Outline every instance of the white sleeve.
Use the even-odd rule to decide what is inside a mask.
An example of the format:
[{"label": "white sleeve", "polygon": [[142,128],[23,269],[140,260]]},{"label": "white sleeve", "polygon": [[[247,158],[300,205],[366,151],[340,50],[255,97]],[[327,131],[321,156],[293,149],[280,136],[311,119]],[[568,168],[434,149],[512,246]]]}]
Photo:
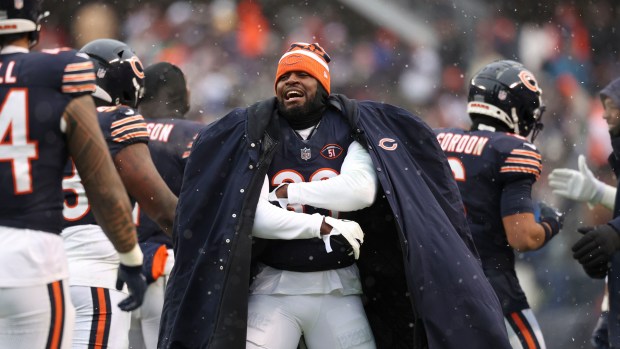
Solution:
[{"label": "white sleeve", "polygon": [[331,210],[346,212],[362,209],[371,205],[374,201],[378,188],[378,180],[369,152],[359,143],[355,141],[349,146],[339,175],[325,180],[288,184],[287,191],[289,204],[301,204]]},{"label": "white sleeve", "polygon": [[323,216],[317,213],[312,215],[285,210],[272,204],[268,201],[269,187],[269,182],[266,175],[256,210],[252,234],[255,237],[266,239],[277,239],[286,240],[299,239],[320,238],[320,227],[323,220]]},{"label": "white sleeve", "polygon": [[616,193],[617,189],[614,187],[605,183],[603,183],[604,187],[602,189],[603,192],[600,204],[609,209],[609,210],[613,210],[615,205],[615,201]]}]

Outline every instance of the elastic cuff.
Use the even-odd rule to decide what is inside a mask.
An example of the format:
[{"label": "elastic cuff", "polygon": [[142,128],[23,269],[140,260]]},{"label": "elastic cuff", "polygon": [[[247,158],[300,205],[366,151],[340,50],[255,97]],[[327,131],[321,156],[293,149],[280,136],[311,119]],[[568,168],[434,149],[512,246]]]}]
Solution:
[{"label": "elastic cuff", "polygon": [[612,186],[607,184],[603,184],[603,194],[601,199],[600,204],[607,208],[611,210],[613,210],[615,203],[616,192],[616,188]]},{"label": "elastic cuff", "polygon": [[321,229],[320,229],[324,219],[324,218],[325,217],[318,213],[315,213],[310,216],[311,227],[312,225],[312,231],[313,237],[321,238],[325,235],[321,235]]},{"label": "elastic cuff", "polygon": [[139,266],[143,264],[143,254],[137,243],[130,251],[123,253],[118,253],[120,261],[120,263],[126,266]]},{"label": "elastic cuff", "polygon": [[598,204],[602,201],[604,193],[604,184],[600,182],[597,181],[595,184],[595,192],[593,196],[588,202],[594,205]]},{"label": "elastic cuff", "polygon": [[304,204],[301,202],[300,189],[300,185],[303,183],[290,183],[287,187],[287,197],[289,204]]}]

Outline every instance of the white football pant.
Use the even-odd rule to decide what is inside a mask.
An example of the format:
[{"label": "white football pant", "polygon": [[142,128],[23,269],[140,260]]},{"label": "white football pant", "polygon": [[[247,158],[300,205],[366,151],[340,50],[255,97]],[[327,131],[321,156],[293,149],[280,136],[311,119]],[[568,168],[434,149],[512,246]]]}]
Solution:
[{"label": "white football pant", "polygon": [[330,294],[324,295],[250,295],[248,309],[248,325],[246,349],[296,349],[303,333],[307,349],[337,349],[341,348],[354,349],[376,349],[374,338],[363,307],[360,295],[350,295],[346,296]]},{"label": "white football pant", "polygon": [[75,311],[69,296],[69,288],[67,280],[62,280],[45,285],[22,287],[0,288],[0,348],[23,349],[43,348],[58,349],[67,349],[71,347],[72,335],[75,317]]},{"label": "white football pant", "polygon": [[531,309],[525,309],[519,312],[514,312],[504,317],[510,343],[513,349],[546,349],[546,347],[540,327]]},{"label": "white football pant", "polygon": [[75,307],[76,313],[75,327],[73,337],[73,349],[88,349],[92,348],[109,349],[128,349],[128,339],[131,313],[121,310],[117,305],[128,296],[126,293],[112,289],[96,287],[80,286],[71,286],[71,298]]}]

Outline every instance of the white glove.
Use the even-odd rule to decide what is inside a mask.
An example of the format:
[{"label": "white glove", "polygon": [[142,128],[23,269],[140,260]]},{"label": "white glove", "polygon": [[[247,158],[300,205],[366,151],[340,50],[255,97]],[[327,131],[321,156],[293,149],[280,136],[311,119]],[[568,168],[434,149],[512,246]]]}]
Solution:
[{"label": "white glove", "polygon": [[570,199],[581,202],[587,202],[591,207],[600,203],[609,208],[613,209],[615,194],[616,189],[596,179],[592,172],[588,167],[584,156],[579,154],[578,161],[579,171],[565,168],[554,169],[549,176],[549,184],[552,188],[554,194]]},{"label": "white glove", "polygon": [[364,234],[359,224],[353,221],[336,219],[332,217],[326,216],[324,222],[332,226],[332,230],[330,234],[322,236],[324,242],[328,253],[332,252],[330,238],[333,235],[342,235],[352,247],[355,259],[359,259],[361,245],[363,242]]},{"label": "white glove", "polygon": [[286,209],[287,209],[288,203],[288,198],[278,198],[276,195],[276,191],[281,187],[284,185],[289,184],[285,182],[279,185],[272,191],[268,194],[268,201],[273,202],[278,202],[281,208]]}]

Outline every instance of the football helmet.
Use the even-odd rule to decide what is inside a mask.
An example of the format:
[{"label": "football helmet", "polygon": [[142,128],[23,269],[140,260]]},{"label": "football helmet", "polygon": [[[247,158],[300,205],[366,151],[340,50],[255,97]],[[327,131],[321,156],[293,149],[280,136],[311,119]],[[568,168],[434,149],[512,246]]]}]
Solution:
[{"label": "football helmet", "polygon": [[90,42],[80,49],[80,52],[88,55],[94,63],[94,68],[96,76],[96,89],[92,96],[111,105],[125,105],[136,108],[142,99],[144,94],[144,69],[142,63],[129,46],[122,42],[111,39],[98,39]]},{"label": "football helmet", "polygon": [[29,33],[28,36],[30,43],[30,47],[36,45],[41,27],[40,21],[49,15],[49,12],[43,12],[41,9],[41,0],[0,0],[0,35],[16,34],[23,33]]},{"label": "football helmet", "polygon": [[526,137],[531,134],[532,142],[543,127],[541,120],[545,107],[541,99],[542,91],[534,75],[520,63],[510,60],[499,60],[487,65],[474,75],[470,82],[467,110],[470,116],[477,115],[493,118],[508,127],[511,132]]}]

